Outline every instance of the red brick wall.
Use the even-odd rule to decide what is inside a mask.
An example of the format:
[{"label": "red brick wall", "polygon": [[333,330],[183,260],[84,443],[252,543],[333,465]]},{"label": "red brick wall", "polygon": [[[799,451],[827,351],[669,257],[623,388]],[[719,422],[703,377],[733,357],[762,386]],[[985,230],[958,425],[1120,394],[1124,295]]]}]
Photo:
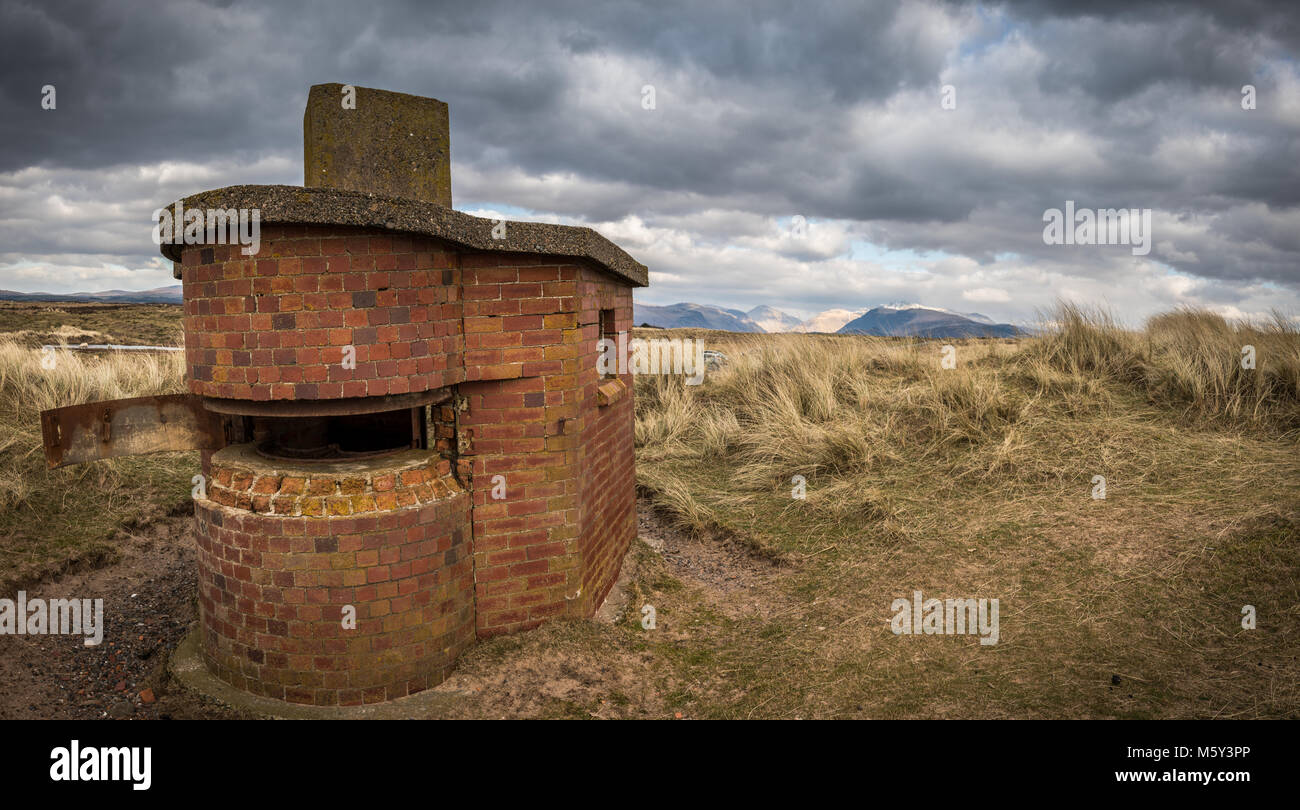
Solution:
[{"label": "red brick wall", "polygon": [[[472,476],[478,635],[485,636],[532,627],[555,615],[579,615],[578,502],[577,442],[581,432],[581,393],[576,386],[581,334],[577,324],[576,300],[578,267],[542,257],[513,254],[467,254],[462,256],[467,382],[458,387],[466,407],[457,414],[461,468]],[[492,498],[493,477],[504,476],[506,498]]]},{"label": "red brick wall", "polygon": [[[253,257],[242,256],[239,245],[186,246],[182,258],[185,331],[190,391],[204,396],[253,400],[314,399],[391,395],[435,389],[463,380],[458,279],[454,251],[434,239],[404,237],[380,230],[268,225],[262,229],[260,251]],[[355,370],[342,366],[344,345],[356,346]]]},{"label": "red brick wall", "polygon": [[579,278],[580,321],[584,351],[579,355],[578,382],[583,393],[585,419],[577,461],[582,471],[579,494],[579,553],[582,561],[581,578],[585,614],[595,612],[616,580],[624,556],[632,539],[636,536],[633,382],[631,373],[620,375],[624,390],[619,398],[606,406],[597,405],[596,387],[602,382],[596,365],[600,310],[614,309],[614,329],[630,333],[632,322],[632,289],[600,272],[585,268]]},{"label": "red brick wall", "polygon": [[[462,492],[434,502],[355,517],[264,516],[207,500],[196,500],[200,616],[206,665],[218,678],[247,691],[292,702],[320,705],[353,705],[403,697],[443,681],[474,636],[473,571],[470,552],[469,496]],[[356,629],[342,626],[343,605],[356,607]]]}]

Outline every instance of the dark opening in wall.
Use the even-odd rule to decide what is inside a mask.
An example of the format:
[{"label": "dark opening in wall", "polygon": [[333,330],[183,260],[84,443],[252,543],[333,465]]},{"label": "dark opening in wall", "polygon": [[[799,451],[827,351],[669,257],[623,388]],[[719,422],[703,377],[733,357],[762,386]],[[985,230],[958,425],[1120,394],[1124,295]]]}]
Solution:
[{"label": "dark opening in wall", "polygon": [[[602,309],[599,313],[599,326],[601,339],[613,341],[613,345],[617,345],[617,340],[618,336],[615,323],[615,310],[611,309]],[[613,378],[617,376],[614,371],[608,371],[602,375],[605,379]]]},{"label": "dark opening in wall", "polygon": [[336,460],[380,455],[411,448],[426,447],[425,408],[417,407],[369,414],[287,417],[254,417],[254,435],[259,453],[272,458],[299,460]]}]

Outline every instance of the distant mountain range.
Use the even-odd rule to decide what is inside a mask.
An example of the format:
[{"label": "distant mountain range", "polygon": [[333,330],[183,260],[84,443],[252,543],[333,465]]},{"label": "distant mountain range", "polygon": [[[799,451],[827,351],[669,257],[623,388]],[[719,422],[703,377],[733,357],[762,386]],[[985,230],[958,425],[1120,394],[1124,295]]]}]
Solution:
[{"label": "distant mountain range", "polygon": [[823,312],[801,323],[789,331],[807,333],[836,333],[847,323],[864,314],[867,310],[863,309],[854,310],[835,308]]},{"label": "distant mountain range", "polygon": [[752,319],[746,312],[690,303],[681,303],[665,306],[644,305],[634,302],[634,322],[637,326],[644,324],[666,328],[698,328],[740,332],[761,333],[767,331]]},{"label": "distant mountain range", "polygon": [[760,327],[764,332],[781,332],[798,331],[803,323],[800,319],[765,305],[761,305],[752,309],[746,314],[748,318]]},{"label": "distant mountain range", "polygon": [[140,291],[111,290],[96,292],[61,293],[23,293],[5,290],[0,290],[0,300],[49,302],[124,303],[145,303],[182,304],[182,285],[173,285],[150,290]]},{"label": "distant mountain range", "polygon": [[862,334],[882,336],[908,336],[934,338],[993,337],[1012,337],[1020,334],[1020,330],[1009,324],[998,324],[978,313],[959,313],[940,308],[927,307],[919,304],[891,304],[873,309],[846,324],[838,332],[844,334]]},{"label": "distant mountain range", "polygon": [[1000,324],[979,313],[964,313],[912,303],[894,303],[869,309],[830,309],[804,321],[765,305],[756,307],[747,312],[691,303],[682,303],[666,306],[654,306],[634,303],[634,323],[667,328],[701,328],[740,332],[808,332],[940,338],[981,337],[1012,337],[1024,331],[1010,324]]},{"label": "distant mountain range", "polygon": [[[634,302],[634,323],[667,328],[697,328],[749,333],[806,332],[928,337],[1009,337],[1024,333],[1024,329],[1008,324],[1000,324],[979,313],[964,313],[913,303],[894,303],[869,309],[829,309],[805,321],[764,304],[747,311],[690,303],[656,306]],[[23,293],[0,289],[0,300],[52,302],[181,304],[183,300],[181,284],[143,291],[114,290],[71,293]]]}]

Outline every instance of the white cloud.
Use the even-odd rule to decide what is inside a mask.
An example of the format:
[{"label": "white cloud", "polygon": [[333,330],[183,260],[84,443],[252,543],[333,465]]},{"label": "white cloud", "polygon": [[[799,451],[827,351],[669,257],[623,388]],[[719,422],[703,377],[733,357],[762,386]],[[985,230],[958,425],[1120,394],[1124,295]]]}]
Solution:
[{"label": "white cloud", "polygon": [[962,291],[962,299],[973,302],[985,302],[1008,303],[1012,300],[1009,292],[1003,289],[989,287],[966,290]]}]

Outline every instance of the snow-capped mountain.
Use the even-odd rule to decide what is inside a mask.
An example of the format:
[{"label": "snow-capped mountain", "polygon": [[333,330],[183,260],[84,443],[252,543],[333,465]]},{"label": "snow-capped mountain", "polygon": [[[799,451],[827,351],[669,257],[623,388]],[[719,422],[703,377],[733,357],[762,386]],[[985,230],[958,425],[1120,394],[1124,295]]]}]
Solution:
[{"label": "snow-capped mountain", "polygon": [[806,333],[836,333],[847,323],[864,314],[866,309],[853,309],[833,308],[822,312],[815,316],[805,321],[790,331]]},{"label": "snow-capped mountain", "polygon": [[713,306],[690,303],[681,303],[663,306],[648,305],[634,302],[634,324],[640,326],[644,324],[665,328],[696,328],[713,329],[738,332],[765,332],[763,328],[749,318],[745,312],[738,310],[728,310]]},{"label": "snow-capped mountain", "polygon": [[987,316],[977,313],[967,313],[959,312],[939,307],[933,307],[916,303],[904,302],[898,302],[896,303],[886,304],[881,308],[898,310],[923,309],[939,312],[957,315],[982,323],[989,324],[994,324],[997,322]]},{"label": "snow-capped mountain", "polygon": [[761,305],[753,308],[747,313],[747,317],[767,332],[774,333],[796,331],[802,323],[800,319],[766,305]]},{"label": "snow-capped mountain", "polygon": [[803,322],[788,314],[767,305],[757,306],[747,312],[691,303],[682,303],[666,306],[634,304],[634,323],[667,328],[701,328],[740,332],[772,332],[835,333],[944,338],[953,337],[1007,337],[1021,334],[1022,330],[1010,324],[1000,324],[980,313],[964,313],[916,303],[898,302],[867,310],[839,308],[826,310]]},{"label": "snow-capped mountain", "polygon": [[838,331],[842,334],[861,334],[885,336],[906,336],[940,338],[981,337],[1011,337],[1020,334],[1020,330],[1009,324],[996,324],[981,316],[982,320],[977,320],[970,316],[945,309],[914,304],[893,304],[873,309],[846,324]]}]

